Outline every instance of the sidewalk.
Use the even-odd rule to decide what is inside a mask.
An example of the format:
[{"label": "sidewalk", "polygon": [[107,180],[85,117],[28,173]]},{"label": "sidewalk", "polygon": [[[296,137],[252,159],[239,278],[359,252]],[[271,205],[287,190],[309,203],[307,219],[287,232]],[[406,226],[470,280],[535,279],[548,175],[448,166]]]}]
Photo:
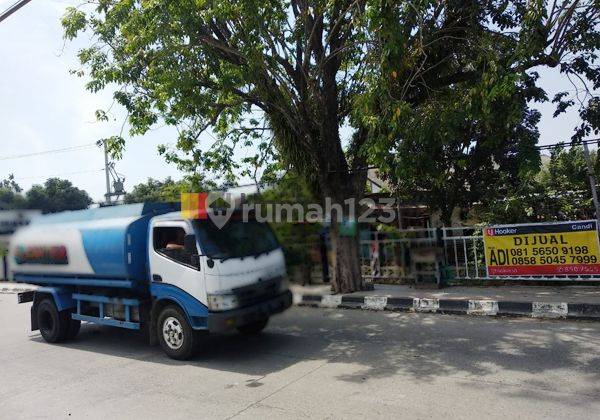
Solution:
[{"label": "sidewalk", "polygon": [[500,315],[554,318],[600,319],[600,287],[582,286],[572,286],[554,287],[538,286],[456,287],[430,290],[416,289],[407,285],[375,285],[374,290],[341,295],[331,295],[330,285],[304,286],[293,285],[292,288],[296,304],[307,306],[376,310],[427,312],[493,316]]}]

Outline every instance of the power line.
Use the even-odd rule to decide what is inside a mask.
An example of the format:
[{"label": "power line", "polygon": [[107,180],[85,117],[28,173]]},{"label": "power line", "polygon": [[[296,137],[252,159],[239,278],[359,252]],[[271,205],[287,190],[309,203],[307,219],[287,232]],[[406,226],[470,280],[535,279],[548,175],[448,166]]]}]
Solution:
[{"label": "power line", "polygon": [[0,14],[0,23],[4,20],[31,1],[32,0],[19,0],[12,5],[8,7],[5,11]]},{"label": "power line", "polygon": [[95,143],[90,143],[88,144],[68,147],[37,152],[29,153],[25,154],[15,155],[0,157],[0,161],[25,158],[30,157],[51,154],[80,151],[90,148],[98,145]]},{"label": "power line", "polygon": [[15,177],[15,180],[18,181],[31,179],[44,178],[50,178],[70,175],[74,175],[88,173],[96,173],[104,171],[104,168],[101,169],[87,170],[70,172],[66,172],[49,175],[42,175],[27,177]]}]

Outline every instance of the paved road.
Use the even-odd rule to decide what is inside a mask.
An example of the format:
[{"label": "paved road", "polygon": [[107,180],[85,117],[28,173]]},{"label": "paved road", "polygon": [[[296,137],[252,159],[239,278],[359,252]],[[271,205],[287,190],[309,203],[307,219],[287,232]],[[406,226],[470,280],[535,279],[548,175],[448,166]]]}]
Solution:
[{"label": "paved road", "polygon": [[0,344],[0,417],[4,419],[43,417],[60,418],[259,418],[499,418],[596,418],[600,409],[600,323],[443,316],[437,315],[295,308],[276,318],[262,336],[249,339],[233,334],[211,337],[196,361],[178,362],[167,359],[158,347],[148,348],[141,337],[118,329],[85,325],[76,342],[62,345],[45,344],[38,333],[28,332],[29,305],[15,305],[16,295],[0,295],[0,318],[2,322]]}]

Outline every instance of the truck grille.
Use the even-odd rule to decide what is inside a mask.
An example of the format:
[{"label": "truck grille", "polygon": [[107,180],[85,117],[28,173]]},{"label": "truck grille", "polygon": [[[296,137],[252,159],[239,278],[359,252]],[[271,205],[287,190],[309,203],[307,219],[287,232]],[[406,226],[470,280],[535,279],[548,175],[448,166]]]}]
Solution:
[{"label": "truck grille", "polygon": [[269,299],[278,295],[280,290],[280,284],[283,278],[279,276],[275,278],[258,282],[254,284],[232,289],[232,291],[236,296],[241,307],[249,306]]}]

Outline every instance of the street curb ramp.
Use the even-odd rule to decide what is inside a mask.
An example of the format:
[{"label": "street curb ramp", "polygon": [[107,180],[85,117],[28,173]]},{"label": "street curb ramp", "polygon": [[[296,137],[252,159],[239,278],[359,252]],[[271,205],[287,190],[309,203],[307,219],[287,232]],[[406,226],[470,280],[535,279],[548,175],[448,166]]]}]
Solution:
[{"label": "street curb ramp", "polygon": [[297,294],[294,299],[297,305],[302,306],[335,309],[353,309],[377,311],[412,312],[481,316],[513,316],[552,319],[584,319],[600,321],[600,304],[557,302],[500,301],[485,299],[449,299],[401,297],[336,295]]}]

